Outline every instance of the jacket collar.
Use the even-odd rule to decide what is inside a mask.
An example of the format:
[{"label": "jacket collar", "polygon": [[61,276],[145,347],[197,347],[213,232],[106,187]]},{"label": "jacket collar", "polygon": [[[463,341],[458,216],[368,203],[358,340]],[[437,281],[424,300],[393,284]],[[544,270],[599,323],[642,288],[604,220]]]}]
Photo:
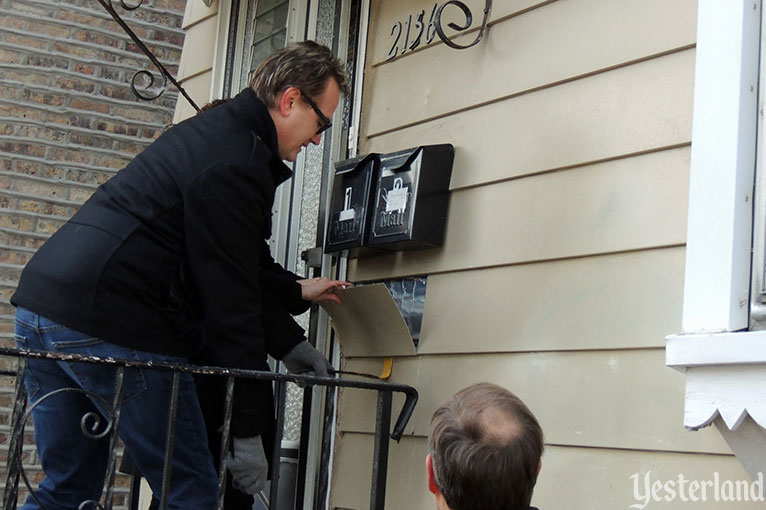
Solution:
[{"label": "jacket collar", "polygon": [[252,130],[257,137],[269,147],[272,155],[269,164],[276,186],[292,177],[293,171],[279,158],[277,130],[266,106],[255,94],[251,88],[247,87],[230,101],[235,116]]}]

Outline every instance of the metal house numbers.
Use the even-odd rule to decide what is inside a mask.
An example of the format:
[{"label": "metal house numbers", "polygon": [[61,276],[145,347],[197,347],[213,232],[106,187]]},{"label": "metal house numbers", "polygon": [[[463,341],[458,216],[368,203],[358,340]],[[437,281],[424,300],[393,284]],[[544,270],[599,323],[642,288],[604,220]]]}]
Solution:
[{"label": "metal house numbers", "polygon": [[[435,14],[437,10],[438,4],[435,4],[431,10],[430,17],[427,26],[427,30],[424,22],[425,10],[421,10],[415,19],[413,28],[413,15],[409,15],[405,22],[398,21],[391,27],[391,35],[394,39],[387,56],[387,60],[394,58],[399,54],[403,54],[409,50],[413,50],[420,46],[425,30],[425,44],[431,43],[435,36]],[[402,42],[400,46],[400,39]]]},{"label": "metal house numbers", "polygon": [[425,21],[426,10],[422,10],[416,15],[410,14],[405,21],[397,21],[392,26],[390,34],[393,39],[386,60],[390,60],[409,51],[413,51],[420,46],[422,41],[429,45],[437,35],[447,45],[456,49],[465,49],[473,46],[481,40],[487,29],[487,25],[492,5],[492,0],[485,0],[484,14],[481,27],[476,38],[472,43],[465,45],[460,45],[452,41],[445,33],[441,23],[441,16],[444,9],[449,5],[453,5],[461,9],[465,18],[465,22],[462,26],[449,22],[448,27],[458,32],[466,31],[472,26],[473,18],[471,10],[462,2],[458,0],[450,0],[440,5],[436,2],[431,10],[427,25]]}]

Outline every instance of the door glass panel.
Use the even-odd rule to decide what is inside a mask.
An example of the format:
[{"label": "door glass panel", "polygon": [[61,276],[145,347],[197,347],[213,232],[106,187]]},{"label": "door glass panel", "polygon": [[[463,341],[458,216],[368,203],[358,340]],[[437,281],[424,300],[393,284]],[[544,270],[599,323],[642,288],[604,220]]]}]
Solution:
[{"label": "door glass panel", "polygon": [[285,0],[261,0],[258,4],[257,10],[256,12],[256,16],[259,16],[269,11],[282,4],[286,5],[289,3]]},{"label": "door glass panel", "polygon": [[253,39],[251,51],[250,66],[249,72],[253,72],[264,59],[275,51],[285,46],[286,38],[286,29],[289,1],[267,0],[258,3],[254,23]]}]

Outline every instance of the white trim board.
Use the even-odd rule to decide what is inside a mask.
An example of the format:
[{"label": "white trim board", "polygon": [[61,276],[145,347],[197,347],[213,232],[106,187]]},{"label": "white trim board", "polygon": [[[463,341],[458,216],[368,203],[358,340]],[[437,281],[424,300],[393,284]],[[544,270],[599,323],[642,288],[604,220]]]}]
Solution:
[{"label": "white trim board", "polygon": [[747,1],[699,0],[691,166],[683,322],[682,331],[689,333],[735,331],[748,327],[753,187],[755,169],[760,33],[760,2]]}]

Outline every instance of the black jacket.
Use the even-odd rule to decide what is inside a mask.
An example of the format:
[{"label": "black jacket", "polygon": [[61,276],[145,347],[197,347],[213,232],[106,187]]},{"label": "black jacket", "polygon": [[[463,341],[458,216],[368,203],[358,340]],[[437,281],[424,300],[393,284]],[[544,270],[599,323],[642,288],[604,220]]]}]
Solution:
[{"label": "black jacket", "polygon": [[[201,349],[205,337],[211,365],[267,370],[267,351],[279,359],[303,338],[303,330],[293,321],[279,320],[272,325],[262,312],[277,305],[296,314],[306,309],[296,277],[273,261],[266,242],[271,232],[271,211],[276,187],[292,174],[278,156],[276,129],[266,108],[248,88],[230,101],[174,126],[95,192],[79,211],[40,248],[24,270],[11,301],[67,326],[119,345],[162,354],[190,356]],[[270,396],[269,385],[252,381],[237,383],[232,433],[239,436],[259,434],[266,425],[262,410]]]}]

